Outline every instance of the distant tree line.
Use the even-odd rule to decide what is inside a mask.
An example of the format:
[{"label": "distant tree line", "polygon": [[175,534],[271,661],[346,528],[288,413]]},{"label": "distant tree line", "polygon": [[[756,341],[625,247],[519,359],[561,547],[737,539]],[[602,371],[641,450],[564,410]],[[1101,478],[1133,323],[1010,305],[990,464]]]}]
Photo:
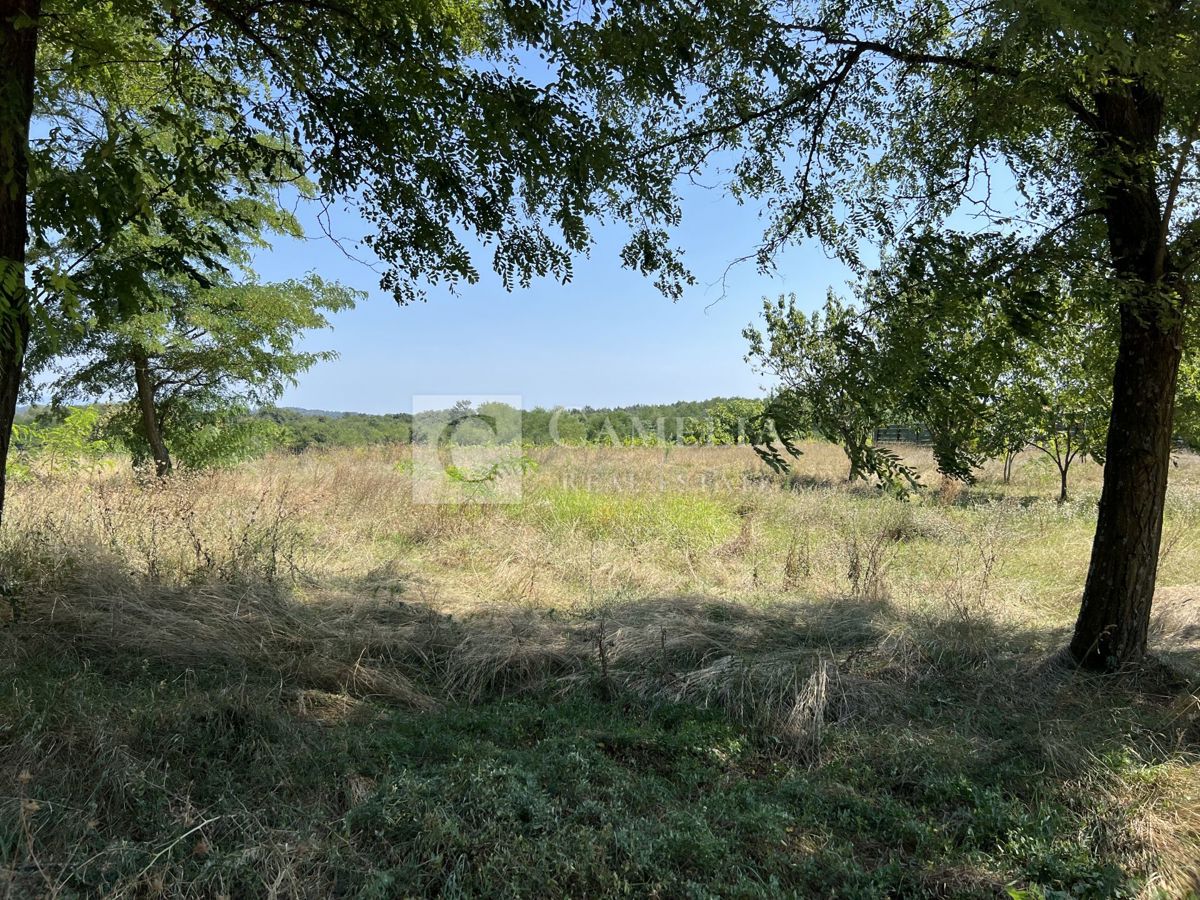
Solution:
[{"label": "distant tree line", "polygon": [[666,404],[643,404],[621,407],[536,408],[521,411],[501,403],[486,403],[474,408],[465,404],[453,409],[419,412],[415,419],[408,413],[372,414],[267,408],[255,415],[285,429],[281,446],[296,452],[314,447],[350,447],[432,440],[450,428],[456,443],[520,442],[536,446],[597,444],[619,446],[673,444],[729,445],[750,443],[764,436],[766,402],[755,398],[719,397],[701,401],[683,401]]},{"label": "distant tree line", "polygon": [[[364,447],[444,440],[460,444],[519,443],[536,446],[569,445],[732,445],[766,441],[771,424],[765,417],[765,400],[721,396],[703,401],[683,401],[669,404],[520,410],[502,403],[462,404],[450,409],[407,413],[374,414],[267,406],[253,410],[241,403],[208,406],[206,414],[164,419],[163,456],[179,459],[187,468],[202,468],[237,462],[275,450],[301,452],[310,449]],[[75,415],[82,408],[59,404],[27,407],[18,413],[14,447],[19,456],[56,440],[65,422],[73,422],[73,435],[86,422],[90,446],[129,453],[136,465],[153,463],[159,475],[164,471],[149,448],[133,403],[121,402],[89,405],[86,416]]]},{"label": "distant tree line", "polygon": [[270,407],[257,412],[255,417],[272,423],[281,429],[279,446],[297,452],[310,448],[337,448],[409,443],[412,431],[412,416],[406,413],[384,414],[380,415],[346,412],[307,411],[276,407]]}]

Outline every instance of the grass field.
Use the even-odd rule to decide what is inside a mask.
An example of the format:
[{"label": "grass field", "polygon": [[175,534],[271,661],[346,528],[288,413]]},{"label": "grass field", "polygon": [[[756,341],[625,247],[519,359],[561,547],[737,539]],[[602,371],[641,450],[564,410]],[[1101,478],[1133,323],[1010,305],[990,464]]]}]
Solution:
[{"label": "grass field", "polygon": [[1161,666],[1127,677],[1084,677],[1051,659],[1068,638],[1086,570],[1100,471],[1082,462],[1072,474],[1073,501],[1057,505],[1057,473],[1047,459],[1022,457],[1010,486],[989,469],[974,487],[940,486],[924,451],[907,450],[932,487],[906,502],[844,481],[845,459],[835,447],[812,443],[789,476],[772,476],[748,448],[558,448],[536,451],[518,503],[430,506],[413,503],[407,449],[266,458],[231,470],[140,484],[122,467],[16,486],[0,540],[3,683],[0,695],[0,895],[225,896],[846,896],[1189,897],[1200,889],[1200,458],[1182,454],[1173,469],[1152,644]]}]

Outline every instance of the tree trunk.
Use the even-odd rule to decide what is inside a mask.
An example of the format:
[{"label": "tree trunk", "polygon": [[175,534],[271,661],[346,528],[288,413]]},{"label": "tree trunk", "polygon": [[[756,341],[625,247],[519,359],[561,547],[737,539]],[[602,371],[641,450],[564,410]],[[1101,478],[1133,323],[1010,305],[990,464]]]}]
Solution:
[{"label": "tree trunk", "polygon": [[3,514],[6,480],[6,466],[32,319],[25,272],[26,248],[28,241],[28,140],[33,101],[33,84],[38,29],[31,22],[40,16],[40,0],[0,0],[0,518]]},{"label": "tree trunk", "polygon": [[133,352],[133,356],[136,387],[143,428],[155,463],[155,472],[158,477],[164,477],[172,471],[172,464],[168,449],[162,435],[156,404],[155,389],[147,355],[139,349]]},{"label": "tree trunk", "polygon": [[1144,655],[1155,584],[1172,441],[1174,395],[1182,348],[1182,327],[1153,321],[1140,322],[1132,310],[1123,311],[1102,493],[1088,577],[1070,651],[1079,663],[1092,669],[1111,670],[1137,663]]},{"label": "tree trunk", "polygon": [[1111,173],[1104,189],[1104,209],[1111,260],[1118,277],[1113,289],[1121,296],[1120,332],[1102,492],[1089,572],[1070,650],[1077,663],[1088,668],[1112,671],[1137,664],[1144,657],[1158,561],[1173,431],[1174,399],[1183,343],[1183,310],[1189,299],[1167,247],[1168,233],[1158,193],[1158,175],[1149,160],[1157,159],[1163,123],[1164,99],[1135,82],[1118,93],[1097,95],[1095,127],[1102,171]]},{"label": "tree trunk", "polygon": [[1068,477],[1069,465],[1059,465],[1060,477],[1060,494],[1058,500],[1059,505],[1067,502],[1069,498],[1068,493]]}]

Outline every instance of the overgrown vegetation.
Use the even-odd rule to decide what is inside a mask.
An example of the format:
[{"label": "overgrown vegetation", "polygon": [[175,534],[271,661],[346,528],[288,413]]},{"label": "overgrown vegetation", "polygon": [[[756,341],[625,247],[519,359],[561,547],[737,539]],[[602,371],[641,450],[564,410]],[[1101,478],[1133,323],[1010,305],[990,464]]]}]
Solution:
[{"label": "overgrown vegetation", "polygon": [[[0,572],[7,693],[0,697],[1,860],[8,893],[151,895],[521,893],[1113,896],[1198,894],[1194,457],[1167,488],[1178,439],[1196,438],[1195,288],[1200,259],[1200,7],[1188,0],[823,2],[501,3],[415,0],[124,2],[0,1]],[[512,407],[472,404],[288,435],[282,413],[251,414],[324,355],[296,349],[295,338],[353,303],[354,294],[314,276],[264,284],[252,266],[273,233],[302,237],[292,202],[348,203],[364,218],[383,289],[405,304],[431,283],[476,283],[481,247],[506,290],[549,276],[568,282],[597,220],[629,227],[620,260],[676,300],[693,280],[674,245],[683,176],[718,179],[735,201],[759,203],[767,227],[753,256],[764,271],[795,241],[814,238],[856,274],[861,309],[831,301],[814,317],[786,301],[768,305],[766,337],[750,330],[751,357],[783,383],[770,409],[728,398],[692,417],[687,406],[532,412],[523,432]],[[50,366],[60,375],[49,420],[13,428],[19,399]],[[272,447],[401,439],[410,447],[265,458],[223,471]],[[932,460],[878,445],[875,426],[918,426],[932,440]],[[810,444],[802,468],[784,465],[806,432],[837,439],[847,456]],[[775,474],[754,470],[743,447],[745,441],[761,447]],[[109,465],[120,448],[155,470]],[[61,407],[114,399],[120,409]]]},{"label": "overgrown vegetation", "polygon": [[[1200,463],[1181,455],[1171,495],[1152,650],[1171,666],[1126,679],[1086,676],[1051,662],[1072,622],[1100,471],[1084,462],[1075,500],[1054,503],[1057,472],[1040,454],[1022,454],[1007,487],[992,465],[975,486],[894,500],[844,481],[846,457],[829,444],[807,444],[794,472],[767,477],[749,448],[552,448],[536,451],[518,504],[414,505],[405,448],[278,456],[226,470],[137,483],[123,466],[17,484],[1,545],[4,685],[0,698],[0,776],[9,787],[0,805],[0,871],[15,892],[213,895],[577,894],[931,896],[1180,897],[1200,888],[1200,687],[1196,673],[1195,544],[1200,538]],[[934,469],[927,450],[905,453],[922,474]]]}]

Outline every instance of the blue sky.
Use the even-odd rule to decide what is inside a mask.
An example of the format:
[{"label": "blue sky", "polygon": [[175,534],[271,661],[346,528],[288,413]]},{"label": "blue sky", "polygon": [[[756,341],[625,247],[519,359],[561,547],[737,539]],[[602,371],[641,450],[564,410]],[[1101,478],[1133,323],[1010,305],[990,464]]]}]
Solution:
[{"label": "blue sky", "polygon": [[[461,286],[457,295],[434,286],[427,302],[399,308],[378,286],[378,275],[364,264],[350,260],[329,240],[280,241],[257,258],[257,269],[264,280],[298,276],[311,271],[368,292],[369,298],[355,309],[335,316],[333,331],[314,333],[304,340],[305,347],[339,352],[339,359],[316,366],[280,400],[281,405],[368,412],[410,411],[413,394],[517,394],[526,406],[605,406],[701,399],[718,395],[757,396],[766,382],[745,363],[744,326],[758,320],[762,297],[794,291],[807,309],[820,306],[829,285],[842,291],[849,273],[814,245],[795,248],[780,258],[774,276],[761,275],[751,260],[734,267],[720,284],[730,262],[753,251],[763,227],[755,208],[740,206],[717,189],[689,188],[677,240],[699,282],[675,304],[666,299],[643,277],[621,268],[618,254],[624,232],[619,227],[601,231],[590,258],[576,260],[574,282],[564,286],[548,279],[508,294],[489,271],[478,284]],[[369,227],[345,210],[332,218],[333,233],[357,240]]]}]

